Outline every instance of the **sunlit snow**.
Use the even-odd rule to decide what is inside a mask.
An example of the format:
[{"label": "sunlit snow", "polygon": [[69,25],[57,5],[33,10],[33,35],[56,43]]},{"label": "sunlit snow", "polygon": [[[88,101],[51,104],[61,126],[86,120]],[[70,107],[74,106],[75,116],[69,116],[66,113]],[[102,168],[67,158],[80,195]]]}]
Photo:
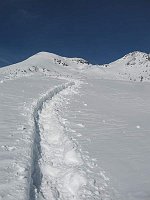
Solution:
[{"label": "sunlit snow", "polygon": [[150,58],[148,54],[140,52],[133,52],[116,61],[109,64],[99,65],[93,65],[81,58],[68,58],[45,52],[41,52],[24,61],[10,66],[6,67],[0,69],[0,175],[0,199],[9,200],[54,200],[58,199],[63,200],[129,200],[150,200],[150,162],[149,158],[150,150],[150,126],[149,122],[150,116],[150,108],[149,104],[150,100]]}]

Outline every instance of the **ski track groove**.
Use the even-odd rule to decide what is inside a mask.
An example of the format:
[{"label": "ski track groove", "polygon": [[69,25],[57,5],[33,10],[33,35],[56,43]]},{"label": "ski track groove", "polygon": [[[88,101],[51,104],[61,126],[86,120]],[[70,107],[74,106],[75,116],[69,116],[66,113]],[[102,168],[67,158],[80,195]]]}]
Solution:
[{"label": "ski track groove", "polygon": [[[109,193],[107,189],[108,185],[108,181],[103,171],[100,171],[100,173],[95,175],[93,169],[95,164],[91,161],[81,152],[79,150],[77,143],[68,136],[65,132],[65,123],[63,119],[59,114],[59,109],[63,109],[63,105],[66,100],[65,96],[75,93],[75,89],[81,84],[73,82],[68,82],[70,83],[63,84],[56,87],[41,98],[38,102],[34,103],[33,115],[34,127],[34,142],[32,152],[32,169],[30,181],[30,189],[29,200],[74,200],[99,200],[97,199],[106,200],[111,200]],[[97,175],[98,181],[95,178]]]},{"label": "ski track groove", "polygon": [[34,138],[32,154],[32,159],[33,157],[32,164],[32,168],[30,184],[30,189],[29,200],[36,200],[35,191],[39,192],[42,178],[42,176],[39,165],[38,161],[41,157],[41,147],[40,145],[41,139],[39,127],[38,120],[39,120],[39,116],[38,111],[39,113],[42,109],[44,102],[48,101],[46,100],[50,100],[54,97],[53,96],[57,94],[64,89],[72,85],[74,85],[74,82],[70,82],[70,83],[60,85],[49,91],[44,95],[36,102],[34,102],[32,106],[34,107],[33,110],[33,119],[32,119],[34,123]]}]

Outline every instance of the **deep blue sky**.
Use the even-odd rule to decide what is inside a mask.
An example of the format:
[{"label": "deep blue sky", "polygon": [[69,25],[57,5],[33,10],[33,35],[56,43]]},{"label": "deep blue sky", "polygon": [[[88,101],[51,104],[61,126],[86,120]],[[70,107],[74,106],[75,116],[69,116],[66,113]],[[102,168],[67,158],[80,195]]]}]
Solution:
[{"label": "deep blue sky", "polygon": [[0,66],[2,66],[17,62],[26,58],[40,51],[47,51],[61,55],[71,57],[82,57],[93,63],[106,63],[114,60],[132,51],[138,50],[146,52],[150,52],[150,0],[5,0],[0,2]]}]

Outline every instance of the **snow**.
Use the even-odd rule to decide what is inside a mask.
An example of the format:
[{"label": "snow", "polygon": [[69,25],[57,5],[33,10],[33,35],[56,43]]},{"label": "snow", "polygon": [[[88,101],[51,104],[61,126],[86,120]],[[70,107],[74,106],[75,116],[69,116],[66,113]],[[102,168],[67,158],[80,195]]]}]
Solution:
[{"label": "snow", "polygon": [[149,123],[150,113],[149,107],[150,95],[149,74],[150,66],[149,55],[141,52],[133,52],[112,63],[104,65],[92,65],[85,60],[80,58],[69,58],[60,56],[46,52],[40,52],[24,61],[10,66],[6,67],[0,69],[0,167],[0,199],[11,200],[24,200],[28,199],[33,200],[51,199],[72,200],[90,200],[94,199],[111,200],[149,200],[150,177],[149,168],[150,167],[149,154],[150,150],[149,145],[150,140],[149,133],[150,127]]},{"label": "snow", "polygon": [[[96,66],[90,68],[90,75],[91,74],[98,78],[105,79],[122,80],[138,82],[140,81],[150,81],[150,55],[145,53],[136,51],[128,54],[122,58],[118,59],[118,60],[108,64]],[[89,70],[86,72],[85,70],[85,73],[88,73],[89,75]],[[141,79],[141,77],[143,77],[142,80]]]},{"label": "snow", "polygon": [[[108,181],[110,185],[113,189],[115,194],[115,199],[127,200],[125,199],[134,200],[141,199],[148,200],[150,194],[149,190],[150,184],[150,175],[149,170],[150,164],[149,155],[150,149],[149,145],[150,141],[150,134],[149,136],[150,126],[149,124],[150,112],[149,104],[150,100],[150,88],[149,83],[135,83],[122,81],[106,80],[99,80],[99,79],[86,80],[89,84],[84,84],[80,90],[80,95],[76,97],[65,111],[64,117],[68,119],[75,132],[72,133],[79,143],[83,152],[88,151],[90,158],[96,158],[96,164],[105,171],[103,178]],[[78,126],[78,122],[85,124],[84,128]],[[88,106],[85,108],[82,102],[86,102]],[[78,138],[78,133],[83,136]]]},{"label": "snow", "polygon": [[[0,158],[1,162],[0,167],[0,195],[1,199],[30,199],[28,198],[30,183],[30,179],[32,156],[33,136],[33,130],[31,125],[30,127],[28,116],[30,111],[33,112],[31,108],[29,109],[28,105],[31,105],[34,100],[38,98],[49,89],[54,87],[56,83],[60,84],[64,81],[52,79],[51,78],[50,82],[48,78],[40,76],[33,77],[23,77],[20,79],[13,80],[13,85],[11,80],[3,83],[0,87],[1,87],[0,99],[1,103],[0,108],[0,139]],[[39,78],[41,83],[39,85]]]}]

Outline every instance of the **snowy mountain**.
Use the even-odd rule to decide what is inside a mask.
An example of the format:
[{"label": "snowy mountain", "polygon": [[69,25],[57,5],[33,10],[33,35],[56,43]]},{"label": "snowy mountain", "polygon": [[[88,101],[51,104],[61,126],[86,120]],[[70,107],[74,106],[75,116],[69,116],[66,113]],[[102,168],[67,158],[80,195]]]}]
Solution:
[{"label": "snowy mountain", "polygon": [[149,122],[150,114],[150,87],[149,83],[150,71],[150,60],[149,55],[141,52],[133,52],[116,61],[109,64],[101,65],[93,65],[81,58],[69,58],[60,56],[46,52],[41,52],[19,63],[5,67],[0,69],[0,179],[0,199],[9,200],[98,200],[149,200],[150,176],[149,170],[150,164],[149,158],[150,128]]},{"label": "snowy mountain", "polygon": [[[111,63],[98,66],[98,69],[94,70],[92,70],[94,74],[94,71],[96,71],[96,75],[98,72],[98,75],[103,77],[103,78],[107,77],[106,78],[121,80],[138,81],[136,82],[143,81],[149,81],[150,79],[150,55],[142,52],[136,51],[126,55],[118,60]],[[100,67],[100,71],[99,69]]]},{"label": "snowy mountain", "polygon": [[55,76],[62,76],[60,75],[67,76],[72,76],[72,74],[77,74],[83,70],[88,68],[89,64],[86,60],[79,58],[68,58],[59,56],[51,53],[45,52],[41,52],[32,56],[26,60],[22,62],[2,68],[0,70],[1,81],[3,81],[9,77],[9,78],[13,78],[23,76],[28,76],[38,72],[39,73],[48,74],[46,75]]},{"label": "snowy mountain", "polygon": [[46,52],[40,52],[24,61],[4,68],[0,70],[2,75],[1,76],[1,80],[7,78],[8,75],[12,77],[16,77],[24,75],[30,75],[35,72],[40,72],[46,74],[59,76],[64,75],[68,76],[72,76],[72,72],[75,75],[79,74],[84,74],[90,73],[102,78],[120,80],[141,81],[150,81],[150,58],[149,54],[144,53],[136,51],[128,54],[118,60],[108,64],[100,65],[92,65],[87,61],[83,59],[79,58],[70,58],[59,56],[58,55]]}]

